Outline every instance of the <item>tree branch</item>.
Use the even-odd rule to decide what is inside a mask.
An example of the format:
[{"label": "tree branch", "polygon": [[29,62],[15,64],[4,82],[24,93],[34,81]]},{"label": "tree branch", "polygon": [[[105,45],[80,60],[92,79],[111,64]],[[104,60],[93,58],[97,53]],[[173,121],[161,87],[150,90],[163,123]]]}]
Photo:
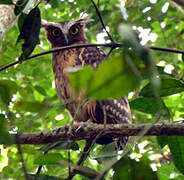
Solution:
[{"label": "tree branch", "polygon": [[183,1],[183,5],[178,5],[180,4],[176,3],[176,0],[169,0],[169,1],[178,11],[184,15],[184,3]]},{"label": "tree branch", "polygon": [[[101,14],[97,6],[93,0],[91,0],[92,3],[95,9],[101,23],[103,28],[108,36],[112,43],[115,43],[112,37],[108,31],[107,30],[105,25]],[[99,3],[98,2],[98,4],[99,4]]]},{"label": "tree branch", "polygon": [[[113,49],[121,47],[123,47],[123,44],[115,43],[107,43],[105,44],[84,44],[74,45],[66,46],[62,47],[54,48],[50,50],[40,53],[30,56],[25,59],[20,61],[18,60],[7,65],[5,65],[1,67],[0,68],[0,72],[15,65],[19,63],[21,63],[28,60],[38,57],[48,54],[61,51],[61,50],[65,50],[74,48],[89,47],[95,47],[99,46],[106,47],[111,47]],[[184,51],[182,50],[167,48],[156,47],[151,46],[147,48],[151,48],[149,49],[154,50],[166,52],[181,54],[184,54]]]},{"label": "tree branch", "polygon": [[182,6],[183,9],[184,7],[184,0],[170,0],[172,1],[181,6]]},{"label": "tree branch", "polygon": [[15,137],[15,143],[16,141],[18,151],[22,165],[22,167],[24,174],[25,180],[29,180],[29,178],[27,172],[25,163],[22,151],[21,146],[18,141],[18,133]]},{"label": "tree branch", "polygon": [[[81,166],[86,159],[89,154],[92,147],[95,143],[94,139],[91,138],[89,141],[86,141],[86,144],[83,150],[82,154],[77,163],[77,166]],[[72,169],[74,170],[72,171],[67,179],[69,180],[73,180],[71,179],[76,175],[78,171],[76,169]]]},{"label": "tree branch", "polygon": [[0,67],[0,71],[2,71],[19,63],[21,63],[28,60],[38,57],[48,54],[55,53],[53,52],[58,52],[62,50],[65,50],[75,48],[90,47],[95,47],[99,46],[115,48],[123,46],[122,44],[114,43],[107,43],[105,44],[84,44],[72,45],[61,47],[54,48],[50,50],[40,53],[30,56],[20,61],[21,60],[18,60],[7,65]]},{"label": "tree branch", "polygon": [[[69,139],[73,141],[80,140],[88,140],[92,137],[102,132],[102,136],[110,137],[117,138],[115,137],[126,136],[135,136],[140,135],[140,131],[141,133],[149,124],[134,125],[132,124],[107,124],[105,128],[104,125],[100,124],[90,123],[78,123],[73,125],[72,126],[68,125],[61,127],[49,132],[27,133],[25,133],[18,135],[18,142],[21,144],[44,144],[51,143],[59,141],[66,141]],[[184,124],[182,123],[175,123],[171,124],[156,124],[151,127],[144,135],[147,136],[184,136]],[[70,127],[71,129],[71,133],[69,136],[68,133]],[[14,136],[16,135],[11,135]]]}]

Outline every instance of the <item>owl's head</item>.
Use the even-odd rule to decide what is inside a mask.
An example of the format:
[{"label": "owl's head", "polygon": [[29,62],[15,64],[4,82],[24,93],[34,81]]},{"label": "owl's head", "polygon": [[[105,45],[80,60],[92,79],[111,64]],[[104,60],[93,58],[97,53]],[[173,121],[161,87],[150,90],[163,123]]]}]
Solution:
[{"label": "owl's head", "polygon": [[84,30],[85,24],[86,24],[91,20],[88,18],[81,18],[83,19],[74,20],[70,20],[62,21],[57,23],[51,22],[42,22],[42,27],[46,30],[47,36],[47,38],[51,44],[53,48],[55,47],[68,46],[66,45],[78,44],[86,41],[85,33]]}]

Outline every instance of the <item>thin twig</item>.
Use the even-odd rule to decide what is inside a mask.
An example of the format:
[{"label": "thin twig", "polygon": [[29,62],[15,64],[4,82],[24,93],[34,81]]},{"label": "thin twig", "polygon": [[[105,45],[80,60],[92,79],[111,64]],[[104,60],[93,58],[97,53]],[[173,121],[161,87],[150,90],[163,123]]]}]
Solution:
[{"label": "thin twig", "polygon": [[[98,134],[93,136],[92,135],[90,139],[86,141],[86,144],[84,148],[81,156],[77,163],[77,167],[82,165],[84,161],[85,161],[91,150],[96,141],[103,133],[103,131],[102,131]],[[78,171],[75,169],[71,172],[71,173],[69,177],[66,179],[71,180],[75,175],[75,173],[76,175]]]},{"label": "thin twig", "polygon": [[43,165],[40,165],[37,170],[36,175],[39,175],[43,167]]},{"label": "thin twig", "polygon": [[[153,121],[142,129],[138,135],[139,136],[134,136],[133,138],[135,139],[132,139],[132,143],[127,144],[123,150],[122,155],[121,153],[121,158],[125,157],[126,156],[130,153],[132,149],[135,145],[142,137],[143,136],[151,129],[154,124],[160,120],[162,113],[162,111],[159,111],[157,115],[155,117]],[[112,161],[111,163],[109,162],[106,168],[102,174],[100,178],[99,176],[99,180],[104,180],[106,175],[107,175],[108,172],[112,167],[113,166],[115,165],[117,161]]]},{"label": "thin twig", "polygon": [[[54,48],[50,50],[36,54],[28,57],[21,61],[22,62],[21,63],[28,60],[38,57],[48,54],[61,51],[61,50],[65,50],[75,48],[90,47],[95,47],[99,46],[108,47],[112,47],[116,48],[117,47],[121,47],[122,45],[117,43],[115,44],[111,43],[108,43],[104,44],[83,44],[73,45],[61,47]],[[0,67],[0,71],[2,71],[19,63],[20,63],[20,61],[18,60],[14,62],[4,66]]]},{"label": "thin twig", "polygon": [[183,8],[184,8],[184,1],[182,0],[171,0],[174,2]]},{"label": "thin twig", "polygon": [[98,0],[98,1],[97,5],[99,9],[100,6],[100,0]]},{"label": "thin twig", "polygon": [[112,52],[112,51],[116,48],[112,47],[111,48],[107,54],[106,58],[108,58]]},{"label": "thin twig", "polygon": [[[184,15],[184,8],[183,10],[184,6],[183,7],[179,5],[179,4],[175,2],[177,0],[169,0],[169,1],[180,13]],[[182,0],[182,1],[183,1],[184,0]]]},{"label": "thin twig", "polygon": [[[88,176],[90,176],[97,177],[97,178],[101,176],[101,174],[97,171],[88,167],[82,166],[77,166],[71,163],[71,165],[70,163],[71,168],[75,169],[79,172],[84,173]],[[59,163],[63,166],[68,166],[68,162],[64,161],[65,160],[60,160]],[[67,178],[66,180],[68,180]]]},{"label": "thin twig", "polygon": [[[44,156],[46,154],[51,150],[55,148],[59,145],[60,145],[60,142],[58,142],[51,144],[51,146],[45,151],[44,152]],[[37,170],[36,175],[40,175],[38,174],[40,173],[43,166],[44,165],[40,165]]]},{"label": "thin twig", "polygon": [[[74,122],[74,119],[76,119],[80,111],[80,110],[85,103],[86,101],[86,99],[85,99],[79,104],[78,105],[73,118],[70,124],[70,127],[68,133],[67,133],[69,137],[67,141],[67,145],[71,144],[70,143],[70,134],[72,134],[72,128],[71,128]],[[68,180],[73,178],[75,176],[76,172],[74,169],[71,173],[70,158],[70,151],[68,148],[68,169],[69,175],[67,179],[68,179]],[[86,143],[86,147],[87,145],[89,143]],[[82,157],[84,152],[83,150]],[[80,165],[82,162],[79,164]],[[79,160],[80,162],[80,159]],[[78,163],[77,164],[78,166]]]},{"label": "thin twig", "polygon": [[21,164],[22,162],[22,167],[24,174],[25,179],[28,180],[29,180],[29,177],[27,173],[26,167],[23,156],[22,150],[18,139],[19,137],[19,136],[17,133],[15,136],[15,139],[18,151],[20,158]]},{"label": "thin twig", "polygon": [[70,147],[70,142],[68,142],[68,144],[66,145],[68,145],[67,149],[68,159],[68,173],[70,178],[71,172],[71,164],[70,166],[71,160],[71,154],[70,149],[69,145]]},{"label": "thin twig", "polygon": [[[95,142],[93,139],[94,138],[90,139],[92,140],[86,141],[86,144],[84,148],[81,156],[77,163],[77,166],[81,166],[86,159],[91,149]],[[68,178],[66,179],[70,180],[74,177],[77,172],[77,171],[75,168],[70,174]]]},{"label": "thin twig", "polygon": [[[62,47],[54,48],[50,50],[33,55],[28,57],[22,61],[22,62],[38,57],[48,54],[61,51],[61,50],[65,50],[74,48],[91,47],[95,47],[99,46],[104,47],[110,47],[115,49],[116,48],[123,47],[123,44],[115,43],[108,43],[104,44],[83,44],[67,46]],[[156,47],[151,46],[147,48],[151,48],[149,49],[154,50],[166,52],[181,54],[184,54],[184,51],[182,50],[167,48]],[[14,62],[4,66],[0,67],[0,71],[2,71],[19,63],[21,62],[18,60]]]},{"label": "thin twig", "polygon": [[103,28],[107,34],[112,43],[115,43],[112,37],[108,31],[107,30],[105,25],[101,14],[97,6],[93,0],[91,0],[92,3],[95,8],[97,14],[101,23]]},{"label": "thin twig", "polygon": [[151,50],[155,50],[160,51],[173,53],[180,54],[184,54],[184,50],[173,49],[171,48],[165,48],[159,47],[149,46],[151,47],[147,47],[151,49]]}]

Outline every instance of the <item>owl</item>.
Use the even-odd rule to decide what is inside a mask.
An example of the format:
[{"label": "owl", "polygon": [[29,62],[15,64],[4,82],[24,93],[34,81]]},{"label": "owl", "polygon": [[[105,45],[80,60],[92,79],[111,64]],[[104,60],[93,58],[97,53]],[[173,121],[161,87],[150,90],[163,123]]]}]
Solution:
[{"label": "owl", "polygon": [[[85,65],[90,65],[95,70],[101,62],[105,60],[106,56],[103,50],[97,47],[85,47],[81,48],[73,48],[52,53],[52,62],[53,70],[55,78],[55,82],[58,96],[62,104],[67,108],[74,120],[82,122],[90,121],[99,124],[107,123],[108,124],[112,124],[131,123],[131,115],[128,101],[126,96],[119,99],[97,100],[93,100],[85,98],[85,91],[77,92],[72,88],[69,82],[69,74],[68,69],[78,67],[78,66],[82,67]],[[82,18],[77,20],[69,20],[58,22],[57,23],[53,22],[42,23],[42,27],[46,30],[47,38],[53,48],[66,46],[71,45],[85,44],[89,44],[89,43],[85,35],[85,25],[91,20],[88,18]],[[112,142],[114,139],[107,137],[101,137],[95,141],[99,144],[104,145]],[[128,139],[127,137],[122,137],[117,139],[117,142],[123,147],[126,143]]]}]

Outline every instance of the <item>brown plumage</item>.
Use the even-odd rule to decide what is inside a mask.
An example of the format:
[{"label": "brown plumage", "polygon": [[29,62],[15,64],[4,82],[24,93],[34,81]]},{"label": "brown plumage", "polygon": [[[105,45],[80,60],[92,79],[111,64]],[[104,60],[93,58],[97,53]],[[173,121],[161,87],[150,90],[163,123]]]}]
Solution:
[{"label": "brown plumage", "polygon": [[[120,99],[98,100],[86,100],[84,91],[77,93],[75,92],[69,83],[68,76],[68,68],[86,65],[84,64],[90,65],[94,68],[97,68],[98,64],[104,60],[106,56],[103,50],[96,47],[86,47],[82,48],[74,48],[66,50],[63,50],[59,52],[53,53],[52,64],[55,77],[55,82],[58,95],[60,100],[65,106],[69,111],[74,119],[78,121],[91,121],[97,123],[105,123],[103,122],[116,124],[121,123],[131,123],[131,115],[127,97],[124,97]],[[46,30],[47,34],[47,38],[51,44],[52,48],[66,46],[68,45],[81,44],[89,43],[88,42],[85,36],[84,29],[85,24],[90,20],[88,18],[84,18],[84,19],[64,21],[57,23],[43,23],[42,27],[43,26]],[[99,138],[96,143],[103,144],[107,144],[113,141],[111,138]],[[128,138],[124,137],[119,139],[119,143],[122,143],[122,147],[126,142]]]}]

